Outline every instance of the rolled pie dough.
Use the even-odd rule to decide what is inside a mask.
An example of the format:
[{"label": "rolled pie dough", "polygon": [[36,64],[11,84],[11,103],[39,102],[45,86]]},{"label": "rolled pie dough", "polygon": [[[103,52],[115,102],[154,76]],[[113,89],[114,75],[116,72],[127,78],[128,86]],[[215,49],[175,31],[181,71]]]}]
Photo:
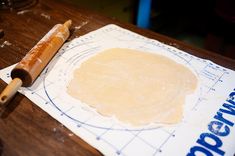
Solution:
[{"label": "rolled pie dough", "polygon": [[177,123],[181,121],[183,114],[183,106],[187,95],[192,93],[196,89],[197,83],[197,78],[188,68],[164,56],[130,49],[113,48],[100,52],[84,61],[74,72],[74,77],[68,85],[67,93],[92,107],[96,109],[97,112],[105,116],[114,116],[123,123],[127,123],[136,126],[144,125],[152,123],[171,124]]}]

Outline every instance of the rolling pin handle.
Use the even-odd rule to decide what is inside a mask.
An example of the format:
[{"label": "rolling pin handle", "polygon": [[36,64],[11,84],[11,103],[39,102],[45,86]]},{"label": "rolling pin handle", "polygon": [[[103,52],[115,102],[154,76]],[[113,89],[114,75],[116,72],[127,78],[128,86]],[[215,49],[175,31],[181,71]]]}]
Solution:
[{"label": "rolling pin handle", "polygon": [[67,20],[69,21],[66,21],[63,25],[69,29],[70,29],[70,28],[72,24],[72,20]]},{"label": "rolling pin handle", "polygon": [[0,95],[0,108],[3,107],[5,107],[11,99],[16,93],[18,89],[22,86],[22,82],[23,83],[21,79],[17,78],[14,78],[7,86],[2,92]]}]

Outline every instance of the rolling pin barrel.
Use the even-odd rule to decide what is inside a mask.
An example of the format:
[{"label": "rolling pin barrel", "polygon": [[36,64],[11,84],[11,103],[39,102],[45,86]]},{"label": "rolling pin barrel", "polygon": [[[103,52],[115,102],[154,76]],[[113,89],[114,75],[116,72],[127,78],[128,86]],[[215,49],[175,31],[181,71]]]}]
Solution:
[{"label": "rolling pin barrel", "polygon": [[16,78],[20,78],[23,82],[22,86],[27,87],[31,85],[45,67],[58,50],[64,42],[69,36],[70,32],[69,33],[69,28],[71,25],[71,21],[68,21],[64,23],[66,24],[57,24],[34,46],[24,58],[20,61],[12,71],[11,74],[12,79]]},{"label": "rolling pin barrel", "polygon": [[5,106],[6,104],[17,91],[21,86],[27,87],[31,85],[55,54],[58,50],[63,44],[66,41],[70,34],[69,28],[71,27],[72,22],[73,21],[69,20],[63,24],[58,24],[53,27],[26,55],[16,66],[12,71],[11,74],[12,81],[11,82],[3,91],[0,95],[0,106]]}]

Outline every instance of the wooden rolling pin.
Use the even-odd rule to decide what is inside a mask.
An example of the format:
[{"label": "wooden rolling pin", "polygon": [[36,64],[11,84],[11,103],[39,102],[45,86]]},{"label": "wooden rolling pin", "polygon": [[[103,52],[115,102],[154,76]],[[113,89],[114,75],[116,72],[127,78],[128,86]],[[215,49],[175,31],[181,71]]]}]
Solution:
[{"label": "wooden rolling pin", "polygon": [[26,87],[30,86],[35,80],[48,63],[63,44],[67,39],[69,37],[70,33],[69,29],[70,29],[72,22],[70,19],[63,24],[58,24],[53,27],[27,54],[16,66],[11,72],[11,76],[12,80],[9,84],[3,91],[0,95],[0,108],[5,107],[10,100],[21,86]]}]

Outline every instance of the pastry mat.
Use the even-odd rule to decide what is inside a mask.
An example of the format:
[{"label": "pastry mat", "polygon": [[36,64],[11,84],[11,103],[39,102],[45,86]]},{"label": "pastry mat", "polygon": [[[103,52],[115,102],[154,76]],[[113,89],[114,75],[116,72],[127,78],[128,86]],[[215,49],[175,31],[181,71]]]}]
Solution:
[{"label": "pastry mat", "polygon": [[[232,124],[228,127],[230,131],[225,137],[218,136],[211,132],[209,128],[216,114],[223,106],[230,94],[234,93],[235,83],[235,72],[231,70],[218,65],[208,60],[202,59],[170,46],[163,44],[156,40],[150,39],[115,25],[111,24],[66,43],[60,50],[31,87],[25,88],[21,88],[19,92],[26,96],[37,105],[76,134],[105,155],[124,156],[141,155],[145,156],[164,155],[185,155],[196,146],[202,147],[214,154],[219,154],[207,147],[197,143],[199,138],[207,134],[212,134],[220,139],[223,144],[217,149],[221,149],[227,155],[233,155],[235,152],[235,129]],[[153,124],[141,127],[134,127],[127,125],[121,123],[114,118],[104,117],[88,106],[69,96],[66,92],[66,87],[68,83],[72,78],[74,69],[79,66],[81,62],[93,55],[108,48],[126,48],[155,53],[169,57],[179,63],[183,64],[193,71],[197,76],[199,83],[196,93],[186,98],[184,109],[184,117],[181,123],[173,125],[161,126]],[[1,78],[6,82],[10,82],[10,72],[14,65],[0,71]],[[226,116],[233,124],[235,121],[235,116],[227,113]],[[215,141],[207,137],[208,144],[215,145]],[[217,131],[220,130],[217,124]]]}]

